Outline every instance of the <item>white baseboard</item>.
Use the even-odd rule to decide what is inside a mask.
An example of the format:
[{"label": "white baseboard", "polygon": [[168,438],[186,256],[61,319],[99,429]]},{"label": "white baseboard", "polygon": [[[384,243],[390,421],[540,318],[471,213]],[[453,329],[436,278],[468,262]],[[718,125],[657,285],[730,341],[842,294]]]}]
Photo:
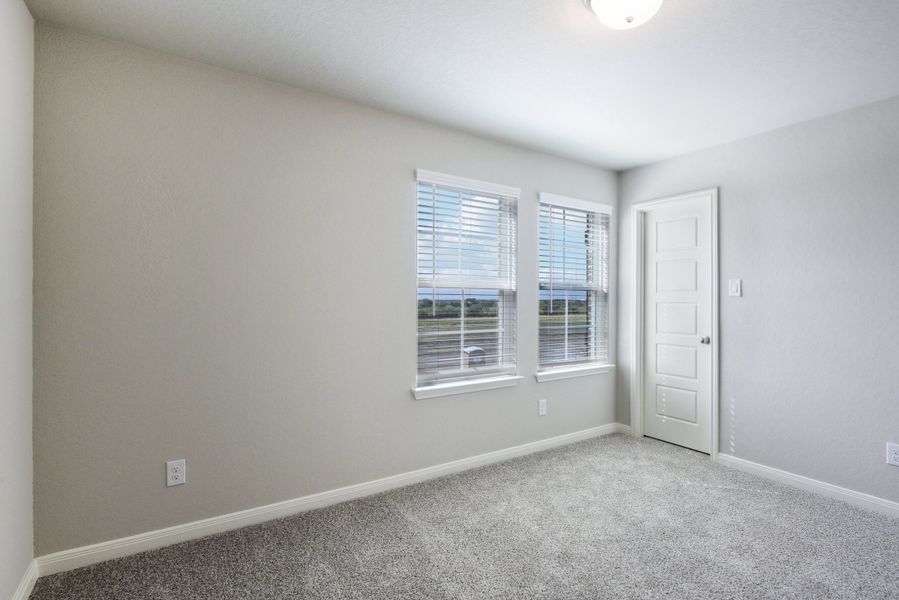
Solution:
[{"label": "white baseboard", "polygon": [[37,560],[32,560],[29,565],[16,590],[13,594],[11,600],[28,600],[29,597],[39,576],[39,568]]},{"label": "white baseboard", "polygon": [[893,517],[899,517],[899,503],[807,477],[757,463],[726,454],[718,454],[718,460],[720,464],[799,488],[813,492],[870,510],[886,514]]},{"label": "white baseboard", "polygon": [[215,534],[331,505],[513,458],[613,433],[630,433],[630,427],[616,423],[605,425],[437,465],[417,470],[268,505],[78,548],[58,552],[36,558],[40,576],[62,572],[137,553]]}]

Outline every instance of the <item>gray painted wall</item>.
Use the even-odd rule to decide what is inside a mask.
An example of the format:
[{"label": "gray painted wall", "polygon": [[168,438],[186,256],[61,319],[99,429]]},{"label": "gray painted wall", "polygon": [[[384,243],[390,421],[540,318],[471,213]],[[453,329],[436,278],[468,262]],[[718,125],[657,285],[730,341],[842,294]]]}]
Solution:
[{"label": "gray painted wall", "polygon": [[33,557],[32,526],[32,240],[34,23],[28,10],[20,0],[0,2],[0,129],[0,598],[11,598]]},{"label": "gray painted wall", "polygon": [[[35,533],[39,555],[304,495],[613,422],[614,375],[536,384],[536,243],[537,193],[544,191],[615,204],[617,179],[613,173],[196,63],[40,25],[37,32],[35,228]],[[516,388],[421,401],[410,397],[416,369],[415,314],[415,198],[413,172],[418,167],[521,187],[519,250],[519,365],[524,381]],[[188,460],[188,485],[165,489],[163,461],[182,457]],[[549,398],[549,416],[537,418],[537,399]]]},{"label": "gray painted wall", "polygon": [[629,422],[629,381],[633,366],[633,225],[630,204],[707,187],[720,186],[720,275],[723,283],[730,278],[744,279],[744,298],[721,297],[721,452],[899,502],[899,469],[885,465],[885,441],[899,442],[899,313],[896,309],[899,287],[899,104],[899,98],[787,128],[706,151],[623,173],[620,177],[618,419]]}]

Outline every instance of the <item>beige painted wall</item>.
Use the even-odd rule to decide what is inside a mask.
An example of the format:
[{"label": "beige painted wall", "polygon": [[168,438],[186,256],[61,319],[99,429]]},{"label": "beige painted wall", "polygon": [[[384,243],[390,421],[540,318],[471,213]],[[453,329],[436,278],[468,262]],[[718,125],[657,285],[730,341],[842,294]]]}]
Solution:
[{"label": "beige painted wall", "polygon": [[[538,192],[544,191],[615,204],[617,179],[613,173],[203,65],[41,25],[37,35],[36,110],[35,267],[36,363],[35,414],[36,540],[39,555],[274,502],[613,422],[614,375],[536,384],[536,226]],[[418,167],[520,187],[519,364],[524,380],[517,388],[420,401],[409,394],[415,378],[415,200],[413,172]],[[188,485],[165,489],[163,461],[182,457],[188,460]],[[537,399],[549,398],[549,416],[537,418]]]},{"label": "beige painted wall", "polygon": [[34,23],[28,10],[20,0],[0,2],[0,138],[0,598],[10,598],[16,589],[33,556],[32,527],[32,240]]},{"label": "beige painted wall", "polygon": [[[899,469],[885,464],[885,442],[899,442],[899,372],[896,345],[899,329],[896,306],[899,290],[899,97],[880,103],[790,127],[684,157],[625,172],[620,176],[619,347],[619,419],[628,423],[633,341],[633,203],[709,187],[720,187],[720,272],[721,452],[899,502]],[[729,278],[743,278],[743,298],[728,298],[726,283]]]}]

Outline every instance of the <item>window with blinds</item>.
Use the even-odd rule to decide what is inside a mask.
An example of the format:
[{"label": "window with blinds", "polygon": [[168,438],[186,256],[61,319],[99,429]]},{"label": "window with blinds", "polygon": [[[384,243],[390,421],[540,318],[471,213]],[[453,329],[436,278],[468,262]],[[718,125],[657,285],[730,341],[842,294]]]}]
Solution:
[{"label": "window with blinds", "polygon": [[417,228],[418,386],[425,386],[437,383],[516,373],[516,255],[518,190],[501,186],[423,171],[417,171]]},{"label": "window with blinds", "polygon": [[557,367],[572,366],[584,363],[607,363],[609,359],[609,276],[610,208],[548,194],[541,194],[539,217],[539,368],[542,371]]}]

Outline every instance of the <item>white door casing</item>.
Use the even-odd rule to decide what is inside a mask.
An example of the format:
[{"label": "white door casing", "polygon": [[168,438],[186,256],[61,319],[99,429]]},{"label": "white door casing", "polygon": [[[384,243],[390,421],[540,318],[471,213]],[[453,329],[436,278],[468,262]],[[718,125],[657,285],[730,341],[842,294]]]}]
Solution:
[{"label": "white door casing", "polygon": [[638,320],[636,401],[640,402],[639,410],[635,411],[642,422],[635,432],[716,456],[717,448],[717,190],[709,190],[660,200],[636,206],[638,242],[637,254]]}]

